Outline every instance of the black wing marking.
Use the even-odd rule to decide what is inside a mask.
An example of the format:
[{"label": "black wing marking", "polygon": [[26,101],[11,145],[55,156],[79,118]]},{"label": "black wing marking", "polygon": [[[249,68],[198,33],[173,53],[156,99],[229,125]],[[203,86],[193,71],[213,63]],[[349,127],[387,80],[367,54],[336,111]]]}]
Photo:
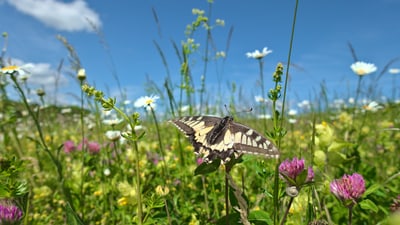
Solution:
[{"label": "black wing marking", "polygon": [[208,116],[194,116],[192,117],[184,117],[172,120],[171,122],[190,138],[189,139],[195,149],[195,153],[203,155],[206,160],[211,161],[217,158],[227,161],[234,154],[236,158],[243,153],[248,153],[258,155],[262,155],[269,158],[273,157],[275,158],[279,157],[279,152],[273,143],[254,130],[248,127],[238,123],[234,123],[232,117],[227,117],[223,118]]}]

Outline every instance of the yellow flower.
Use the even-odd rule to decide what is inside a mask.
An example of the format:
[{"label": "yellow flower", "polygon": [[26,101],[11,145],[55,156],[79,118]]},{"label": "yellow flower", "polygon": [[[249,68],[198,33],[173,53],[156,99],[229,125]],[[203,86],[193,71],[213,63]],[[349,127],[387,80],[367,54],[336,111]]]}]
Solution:
[{"label": "yellow flower", "polygon": [[318,150],[316,152],[315,150],[314,157],[314,163],[318,166],[322,166],[326,164],[326,161],[327,157],[324,151]]},{"label": "yellow flower", "polygon": [[136,191],[135,187],[134,187],[127,182],[125,181],[117,184],[117,188],[122,195],[124,196],[131,197],[135,197],[136,195]]},{"label": "yellow flower", "polygon": [[158,185],[156,188],[156,193],[161,196],[165,196],[168,195],[169,191],[169,188],[166,186],[162,187],[164,186]]},{"label": "yellow flower", "polygon": [[128,203],[128,199],[125,197],[121,197],[121,198],[117,200],[119,206],[126,206]]},{"label": "yellow flower", "polygon": [[94,196],[101,196],[103,194],[102,190],[98,190],[94,192]]},{"label": "yellow flower", "polygon": [[52,137],[50,135],[46,135],[45,138],[45,142],[47,143],[51,143],[52,141]]},{"label": "yellow flower", "polygon": [[193,213],[191,216],[191,222],[190,220],[189,225],[199,225],[200,223],[196,217],[195,213],[194,215]]},{"label": "yellow flower", "polygon": [[307,199],[305,195],[300,195],[296,198],[294,198],[294,200],[290,209],[289,208],[289,213],[293,214],[302,213],[303,213],[307,206]]},{"label": "yellow flower", "polygon": [[316,145],[317,145],[323,148],[329,146],[332,142],[334,138],[334,131],[324,120],[321,124],[317,124],[315,127],[316,131],[316,136],[315,141]]},{"label": "yellow flower", "polygon": [[343,112],[339,114],[338,119],[341,124],[350,124],[352,119],[350,114],[346,112]]}]

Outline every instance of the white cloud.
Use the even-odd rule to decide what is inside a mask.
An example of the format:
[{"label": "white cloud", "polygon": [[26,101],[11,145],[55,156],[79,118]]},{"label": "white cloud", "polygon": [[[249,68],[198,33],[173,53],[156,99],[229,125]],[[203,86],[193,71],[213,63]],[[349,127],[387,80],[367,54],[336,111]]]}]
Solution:
[{"label": "white cloud", "polygon": [[12,59],[12,64],[18,65],[23,67],[28,73],[28,78],[27,82],[29,86],[38,87],[43,87],[47,90],[53,90],[57,82],[58,87],[68,86],[68,79],[64,74],[60,73],[48,63],[30,63],[32,62],[26,63],[21,60],[17,59]]},{"label": "white cloud", "polygon": [[76,31],[93,31],[92,27],[90,23],[97,27],[101,27],[101,21],[99,15],[94,11],[88,7],[87,3],[83,0],[75,0],[72,2],[67,3],[65,2],[54,0],[8,0],[8,3],[13,6],[19,11],[23,13],[33,17],[48,26],[56,29],[62,31],[67,31],[71,32]]}]

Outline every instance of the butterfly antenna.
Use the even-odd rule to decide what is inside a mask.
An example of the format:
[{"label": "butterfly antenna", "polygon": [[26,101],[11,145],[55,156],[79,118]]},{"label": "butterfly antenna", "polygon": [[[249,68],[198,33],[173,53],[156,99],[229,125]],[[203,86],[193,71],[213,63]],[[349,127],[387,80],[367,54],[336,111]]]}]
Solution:
[{"label": "butterfly antenna", "polygon": [[[239,114],[246,112],[244,113],[249,113],[253,111],[253,109],[251,106],[250,108],[236,112],[234,113],[236,114],[241,113]],[[228,113],[228,115],[233,116],[232,113],[229,109],[227,105],[225,103],[224,106],[226,110]]]}]

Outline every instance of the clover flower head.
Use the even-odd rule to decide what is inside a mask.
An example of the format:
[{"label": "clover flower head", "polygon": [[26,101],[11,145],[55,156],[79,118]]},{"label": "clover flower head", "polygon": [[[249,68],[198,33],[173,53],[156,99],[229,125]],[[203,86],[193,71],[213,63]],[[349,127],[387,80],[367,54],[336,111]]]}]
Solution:
[{"label": "clover flower head", "polygon": [[152,96],[143,96],[138,99],[135,101],[134,106],[137,108],[142,108],[142,107],[146,109],[147,110],[155,109],[156,105],[155,103],[158,98],[159,100],[159,96],[155,95],[150,95]]},{"label": "clover flower head", "polygon": [[89,141],[86,139],[85,139],[77,146],[77,150],[81,150],[80,151],[84,150],[88,150],[88,152],[92,154],[98,154],[101,148],[100,144],[94,141]]},{"label": "clover flower head", "polygon": [[351,175],[349,175],[345,174],[342,178],[333,180],[330,184],[330,191],[340,200],[347,206],[345,207],[352,207],[357,200],[362,197],[362,196],[366,189],[365,188],[365,183],[364,179],[361,174],[355,173]]},{"label": "clover flower head", "polygon": [[311,165],[310,167],[309,165],[307,172],[307,174],[306,183],[314,181],[313,180],[315,175],[313,170]]},{"label": "clover flower head", "polygon": [[374,72],[378,69],[377,68],[374,64],[370,63],[362,62],[363,61],[359,61],[354,63],[350,66],[354,73],[358,75],[359,76],[363,76]]},{"label": "clover flower head", "polygon": [[273,52],[271,51],[273,50],[268,50],[268,48],[266,47],[264,47],[261,53],[259,50],[255,50],[254,52],[247,52],[246,55],[248,58],[261,59],[265,57],[267,55]]},{"label": "clover flower head", "polygon": [[66,153],[70,153],[76,150],[76,147],[73,141],[69,140],[68,140],[64,142],[64,152]]},{"label": "clover flower head", "polygon": [[292,161],[290,161],[287,159],[281,163],[279,167],[279,171],[281,174],[285,174],[288,177],[294,180],[295,180],[298,175],[304,170],[304,159],[300,159],[300,160],[295,157]]},{"label": "clover flower head", "polygon": [[0,205],[0,224],[17,224],[21,219],[23,214],[22,212],[17,206],[13,205]]},{"label": "clover flower head", "polygon": [[289,185],[293,186],[300,187],[305,184],[312,182],[314,178],[314,172],[311,166],[305,171],[304,159],[299,159],[295,157],[292,161],[288,160],[288,159],[282,162],[279,167],[279,173],[281,174],[281,178],[286,181]]},{"label": "clover flower head", "polygon": [[88,142],[87,147],[89,151],[89,153],[94,154],[100,153],[99,152],[101,147],[99,143],[95,142]]},{"label": "clover flower head", "polygon": [[393,203],[390,206],[391,213],[392,212],[399,212],[400,214],[400,195],[398,195],[397,198],[393,199]]}]

